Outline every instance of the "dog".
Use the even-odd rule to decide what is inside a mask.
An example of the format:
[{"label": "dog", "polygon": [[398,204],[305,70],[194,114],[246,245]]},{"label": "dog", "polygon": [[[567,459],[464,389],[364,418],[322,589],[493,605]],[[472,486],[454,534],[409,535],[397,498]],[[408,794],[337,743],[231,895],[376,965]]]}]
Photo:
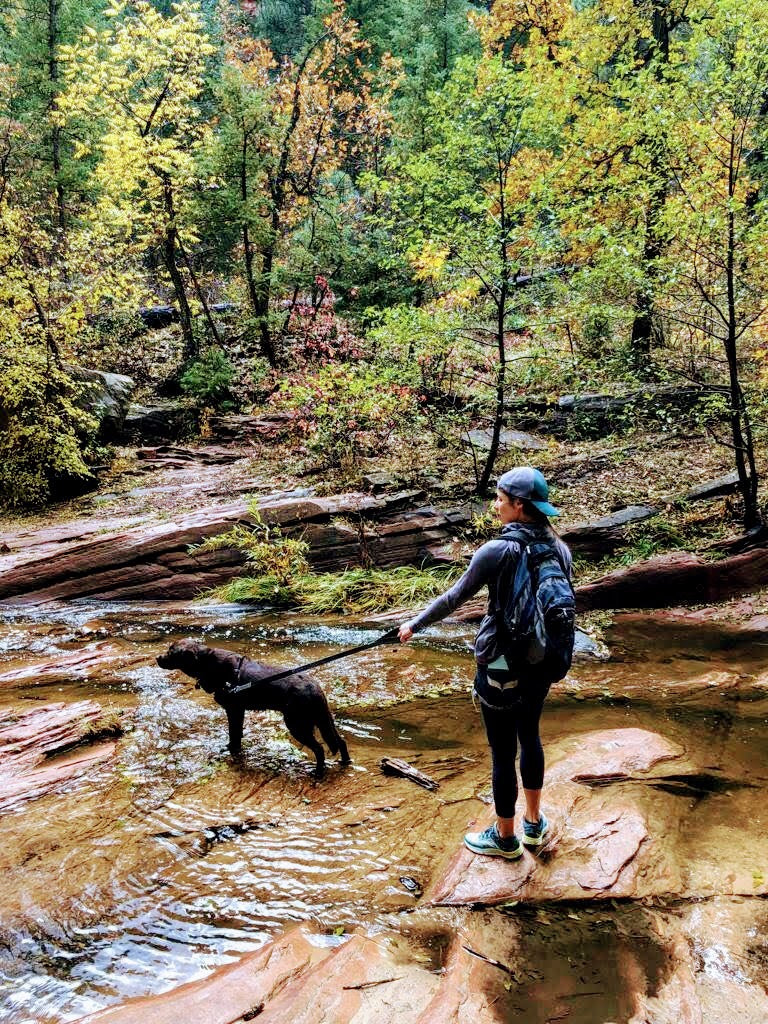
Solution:
[{"label": "dog", "polygon": [[[337,730],[325,695],[319,683],[310,676],[302,673],[274,681],[261,682],[282,670],[250,659],[225,649],[208,647],[197,640],[188,638],[173,643],[166,653],[157,657],[157,664],[164,669],[177,669],[194,679],[226,711],[229,734],[229,752],[237,756],[241,751],[245,710],[276,710],[282,712],[288,732],[301,744],[309,748],[315,754],[317,778],[323,776],[325,768],[324,749],[315,737],[316,728],[333,754],[340,753],[341,763],[348,764],[351,760],[346,743]],[[246,689],[233,693],[230,688],[249,684]]]}]

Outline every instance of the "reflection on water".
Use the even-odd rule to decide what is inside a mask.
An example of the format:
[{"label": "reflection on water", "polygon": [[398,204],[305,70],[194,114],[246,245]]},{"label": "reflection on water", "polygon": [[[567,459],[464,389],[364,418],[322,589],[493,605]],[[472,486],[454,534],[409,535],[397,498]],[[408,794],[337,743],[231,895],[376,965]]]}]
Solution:
[{"label": "reflection on water", "polygon": [[[327,929],[399,918],[416,907],[442,853],[455,847],[468,823],[486,810],[479,797],[489,789],[488,757],[480,720],[466,693],[472,663],[465,654],[466,631],[453,626],[418,646],[377,651],[319,672],[350,743],[353,764],[345,770],[334,763],[321,783],[311,776],[312,758],[290,743],[280,715],[254,712],[246,718],[244,757],[234,761],[227,755],[224,713],[185,677],[157,669],[153,658],[171,640],[190,633],[277,664],[293,664],[375,638],[380,628],[314,623],[223,607],[190,611],[70,605],[1,615],[0,656],[5,664],[40,661],[104,636],[125,654],[127,668],[57,680],[55,699],[93,699],[131,706],[134,718],[113,762],[98,767],[70,791],[33,801],[0,821],[0,1009],[7,1024],[65,1021],[131,995],[162,991],[259,946],[291,921],[314,920]],[[659,837],[670,836],[680,849],[690,887],[705,891],[713,858],[738,821],[751,821],[750,835],[739,837],[744,868],[765,863],[768,828],[768,742],[763,721],[663,706],[630,707],[554,701],[543,719],[544,742],[551,758],[575,749],[589,730],[633,725],[658,731],[684,745],[692,776],[655,787],[628,782]],[[628,1020],[631,1010],[621,997],[623,973],[644,971],[650,992],[664,972],[652,935],[619,907],[574,912],[567,907],[524,912],[514,940],[539,973],[524,978],[529,1000],[526,1019],[583,1021]],[[405,758],[441,783],[435,794],[380,773],[382,756]],[[511,956],[503,912],[470,918],[490,950]],[[20,710],[52,694],[33,680],[0,690],[3,706]],[[626,636],[623,670],[640,674],[655,671],[635,632]],[[615,666],[578,666],[577,681],[589,684]],[[501,983],[497,994],[512,1019],[524,1009]],[[656,646],[653,657],[672,678],[679,665]],[[721,963],[714,948],[703,961],[712,972]],[[538,1002],[544,990],[552,993],[546,1017]],[[751,671],[757,670],[754,651],[744,649]]]}]

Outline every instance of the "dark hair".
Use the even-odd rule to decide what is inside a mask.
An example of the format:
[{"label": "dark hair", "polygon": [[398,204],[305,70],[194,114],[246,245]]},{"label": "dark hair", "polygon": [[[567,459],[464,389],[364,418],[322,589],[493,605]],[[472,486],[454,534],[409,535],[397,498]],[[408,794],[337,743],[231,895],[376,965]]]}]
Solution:
[{"label": "dark hair", "polygon": [[529,499],[519,498],[522,503],[524,512],[535,524],[545,528],[556,537],[559,535],[547,515],[534,505]]}]

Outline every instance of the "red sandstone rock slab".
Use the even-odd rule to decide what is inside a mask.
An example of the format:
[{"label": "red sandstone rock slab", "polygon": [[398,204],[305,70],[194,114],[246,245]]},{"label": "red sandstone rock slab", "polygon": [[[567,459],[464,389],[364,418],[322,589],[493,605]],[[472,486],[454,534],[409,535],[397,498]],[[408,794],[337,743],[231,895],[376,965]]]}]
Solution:
[{"label": "red sandstone rock slab", "polygon": [[96,642],[75,650],[58,652],[53,659],[30,662],[16,668],[0,673],[0,686],[28,685],[38,683],[50,684],[56,682],[82,679],[92,675],[96,669],[101,673],[126,668],[133,664],[145,661],[145,656],[137,653],[131,653],[109,642]]},{"label": "red sandstone rock slab", "polygon": [[299,981],[289,984],[281,995],[267,1004],[263,1013],[259,1015],[259,1024],[337,1024],[382,1024],[387,1021],[396,1021],[400,1024],[416,1024],[423,1008],[432,998],[439,984],[438,976],[417,964],[394,956],[390,950],[385,936],[381,934],[373,938],[356,934]]},{"label": "red sandstone rock slab", "polygon": [[[57,789],[62,784],[82,775],[94,765],[109,759],[115,752],[115,743],[111,741],[80,747],[89,733],[98,734],[105,717],[103,708],[93,700],[73,703],[56,703],[34,708],[15,716],[6,711],[0,721],[0,810],[7,810],[23,800],[35,798]],[[47,760],[64,751],[70,751],[67,755]],[[112,722],[111,731],[116,731]]]},{"label": "red sandstone rock slab", "polygon": [[331,950],[307,929],[302,927],[292,930],[253,953],[245,955],[235,963],[218,969],[208,976],[159,995],[137,998],[79,1019],[78,1024],[206,1024],[233,1024],[250,1012],[262,1019],[259,1008],[270,1002],[288,983],[299,984],[309,971],[327,957]]},{"label": "red sandstone rock slab", "polygon": [[707,561],[696,555],[684,552],[672,552],[654,557],[625,569],[618,569],[577,589],[577,609],[584,610],[614,608],[661,607],[687,601],[712,602],[763,587],[768,576],[768,546],[755,548],[714,561]]},{"label": "red sandstone rock slab", "polygon": [[683,886],[680,869],[665,845],[654,840],[642,814],[627,797],[610,790],[590,790],[576,781],[613,780],[641,776],[660,763],[680,758],[684,749],[658,735],[639,729],[599,731],[579,737],[579,747],[548,770],[546,803],[551,812],[552,836],[537,858],[527,851],[519,862],[511,862],[498,858],[477,857],[462,847],[453,856],[446,870],[437,877],[425,899],[435,905],[497,904],[513,901],[575,900],[645,896],[680,892]]},{"label": "red sandstone rock slab", "polygon": [[[78,533],[76,523],[63,532],[58,526],[51,533],[44,528],[27,538],[22,550],[0,558],[0,600],[17,604],[33,604],[78,597],[164,599],[198,596],[201,591],[229,580],[244,560],[240,551],[220,552],[214,557],[189,551],[190,546],[229,529],[237,521],[251,521],[247,504],[241,502],[204,508],[165,522],[150,521],[133,528]],[[380,565],[413,563],[423,559],[428,545],[452,535],[457,517],[428,509],[418,509],[412,515],[402,512],[424,498],[422,492],[406,491],[381,497],[352,493],[325,498],[279,497],[263,499],[259,509],[266,522],[280,524],[288,535],[312,529],[312,547],[309,558],[317,567],[331,569],[359,563],[364,554]],[[348,516],[367,524],[359,529],[338,524],[334,518]]]}]

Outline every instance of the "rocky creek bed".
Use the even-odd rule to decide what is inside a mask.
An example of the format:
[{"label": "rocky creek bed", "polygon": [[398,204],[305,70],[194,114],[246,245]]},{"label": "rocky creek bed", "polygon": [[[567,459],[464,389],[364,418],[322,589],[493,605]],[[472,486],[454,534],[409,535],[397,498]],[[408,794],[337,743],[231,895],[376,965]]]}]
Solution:
[{"label": "rocky creek bed", "polygon": [[[177,636],[197,635],[279,665],[307,660],[376,635],[377,624],[270,616],[232,607],[69,603],[3,610],[0,620],[0,907],[0,1017],[9,1024],[103,1021],[377,1021],[452,1022],[525,1020],[585,1024],[762,1022],[768,1017],[768,732],[768,651],[762,619],[751,628],[682,615],[619,615],[606,633],[611,659],[585,655],[553,693],[542,725],[549,770],[545,802],[556,828],[543,855],[513,864],[471,858],[459,845],[466,826],[490,821],[488,751],[468,693],[470,626],[444,624],[405,649],[383,649],[319,670],[354,759],[347,770],[332,764],[323,782],[312,779],[310,758],[289,743],[279,715],[250,713],[242,760],[227,757],[224,714],[185,678],[156,668],[154,656]],[[382,757],[403,758],[440,783],[434,793],[381,773]]]}]

